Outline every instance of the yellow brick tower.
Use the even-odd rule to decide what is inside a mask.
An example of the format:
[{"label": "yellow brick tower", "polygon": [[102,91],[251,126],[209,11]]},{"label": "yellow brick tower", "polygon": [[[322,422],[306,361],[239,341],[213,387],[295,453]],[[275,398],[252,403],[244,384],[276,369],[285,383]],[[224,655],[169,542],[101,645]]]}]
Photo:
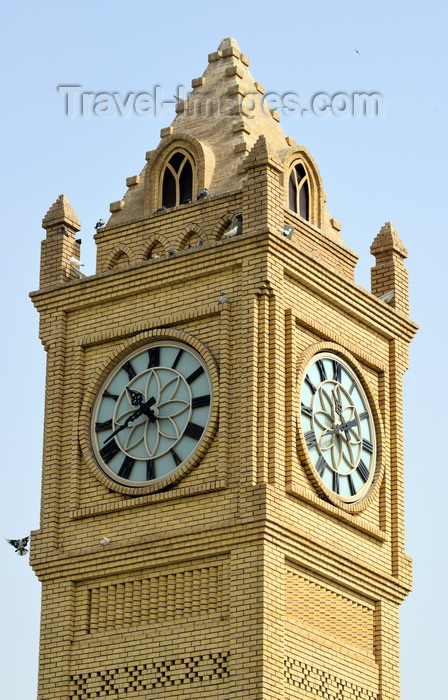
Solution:
[{"label": "yellow brick tower", "polygon": [[320,172],[308,151],[283,133],[276,113],[254,107],[262,105],[263,86],[254,81],[235,39],[225,39],[210,57],[203,76],[192,81],[192,96],[177,105],[177,113],[139,175],[128,178],[124,200],[112,203],[110,221],[96,232],[97,274],[81,278],[72,258],[79,259],[79,222],[66,197],[61,195],[44,218],[40,287],[31,297],[40,314],[40,336],[48,354],[40,530],[32,533],[32,563],[43,589],[40,659],[39,700],[86,700],[105,697],[120,700],[288,700],[320,697],[329,700],[399,700],[398,607],[411,588],[411,563],[404,553],[402,379],[408,364],[408,345],[417,328],[408,318],[408,283],[403,261],[407,254],[392,224],[387,222],[373,242],[372,292],[353,283],[356,255],[343,244],[339,223],[328,214]]}]

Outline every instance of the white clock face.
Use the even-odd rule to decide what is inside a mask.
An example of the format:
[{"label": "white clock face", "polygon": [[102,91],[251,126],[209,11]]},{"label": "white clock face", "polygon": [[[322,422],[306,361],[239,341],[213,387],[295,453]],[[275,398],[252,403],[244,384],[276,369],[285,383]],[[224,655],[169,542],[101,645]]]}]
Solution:
[{"label": "white clock face", "polygon": [[324,488],[326,493],[334,494],[340,500],[350,503],[359,501],[367,492],[373,480],[376,462],[376,439],[372,411],[359,379],[352,369],[337,355],[323,352],[315,355],[307,366],[301,388],[301,399],[300,418],[305,449],[315,475]]},{"label": "white clock face", "polygon": [[211,381],[206,364],[198,353],[191,347],[181,343],[159,341],[140,349],[126,357],[109,376],[101,388],[94,406],[91,427],[91,441],[96,460],[105,474],[118,483],[128,486],[142,486],[159,481],[180,468],[197,449],[210,418],[212,399]]}]

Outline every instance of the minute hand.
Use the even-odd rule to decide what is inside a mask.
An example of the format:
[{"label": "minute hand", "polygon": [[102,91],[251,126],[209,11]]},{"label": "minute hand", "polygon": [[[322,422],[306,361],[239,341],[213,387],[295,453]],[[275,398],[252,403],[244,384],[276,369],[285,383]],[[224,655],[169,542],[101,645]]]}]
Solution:
[{"label": "minute hand", "polygon": [[353,427],[358,424],[358,419],[354,419],[352,420],[341,424],[335,428],[326,432],[325,435],[337,434],[338,433],[342,431],[345,431]]},{"label": "minute hand", "polygon": [[131,422],[135,420],[139,417],[144,414],[152,421],[153,423],[156,419],[155,415],[148,409],[157,401],[153,396],[149,400],[139,406],[139,408],[135,411],[126,419],[124,423],[117,428],[114,432],[110,434],[104,442],[105,445],[113,438],[122,430],[126,428],[129,424]]}]

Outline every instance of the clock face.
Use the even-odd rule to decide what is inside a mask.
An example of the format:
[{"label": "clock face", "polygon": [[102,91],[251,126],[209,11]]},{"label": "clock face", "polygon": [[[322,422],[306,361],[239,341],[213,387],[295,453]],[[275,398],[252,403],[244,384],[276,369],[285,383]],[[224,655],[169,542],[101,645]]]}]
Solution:
[{"label": "clock face", "polygon": [[367,492],[373,480],[376,463],[376,439],[372,410],[357,374],[336,355],[324,352],[315,355],[307,366],[301,388],[301,401],[300,418],[304,447],[315,477],[328,495],[335,495],[339,501],[350,503],[358,502]]},{"label": "clock face", "polygon": [[96,460],[105,474],[114,481],[120,484],[139,487],[160,481],[180,468],[195,453],[209,422],[212,404],[212,393],[210,377],[206,364],[197,351],[183,343],[159,341],[141,348],[124,358],[103,384],[98,394],[92,414],[91,429],[91,441]]}]

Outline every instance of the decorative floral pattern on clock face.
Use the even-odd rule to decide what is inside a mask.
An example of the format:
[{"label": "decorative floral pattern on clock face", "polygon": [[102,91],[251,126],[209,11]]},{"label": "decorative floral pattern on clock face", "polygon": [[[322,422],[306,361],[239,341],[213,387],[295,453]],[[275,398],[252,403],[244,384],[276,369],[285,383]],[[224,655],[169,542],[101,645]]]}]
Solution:
[{"label": "decorative floral pattern on clock face", "polygon": [[307,453],[315,474],[326,489],[345,502],[356,502],[365,495],[373,479],[376,461],[376,440],[372,413],[367,397],[357,376],[336,354],[320,353],[313,357],[306,370],[301,390],[301,418],[302,431]]},{"label": "decorative floral pattern on clock face", "polygon": [[160,341],[137,351],[127,357],[108,378],[101,389],[94,407],[91,431],[94,454],[103,471],[116,482],[127,485],[139,486],[160,480],[177,469],[189,459],[199,444],[210,417],[212,398],[211,384],[207,368],[200,355],[191,347],[179,343]]}]

